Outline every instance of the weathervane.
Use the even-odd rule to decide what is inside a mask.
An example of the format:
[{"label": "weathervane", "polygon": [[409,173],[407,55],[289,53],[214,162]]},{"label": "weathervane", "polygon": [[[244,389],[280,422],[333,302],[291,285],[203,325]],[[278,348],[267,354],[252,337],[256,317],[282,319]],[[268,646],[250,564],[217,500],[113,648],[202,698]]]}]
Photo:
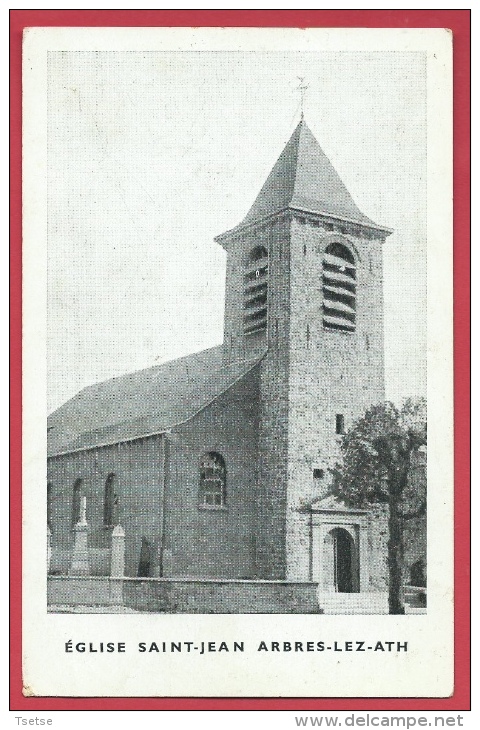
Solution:
[{"label": "weathervane", "polygon": [[306,91],[308,90],[309,86],[304,83],[306,77],[296,77],[299,79],[300,83],[297,88],[300,92],[300,103],[301,117],[302,121],[304,117],[304,104]]}]

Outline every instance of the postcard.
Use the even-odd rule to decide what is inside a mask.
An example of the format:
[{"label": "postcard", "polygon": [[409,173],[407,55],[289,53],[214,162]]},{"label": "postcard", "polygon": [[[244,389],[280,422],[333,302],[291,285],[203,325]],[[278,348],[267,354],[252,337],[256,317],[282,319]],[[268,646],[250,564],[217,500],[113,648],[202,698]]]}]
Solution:
[{"label": "postcard", "polygon": [[24,338],[23,577],[23,684],[26,697],[449,697],[453,691],[453,532],[452,35],[447,29],[344,28],[38,28],[25,29],[23,51]]}]

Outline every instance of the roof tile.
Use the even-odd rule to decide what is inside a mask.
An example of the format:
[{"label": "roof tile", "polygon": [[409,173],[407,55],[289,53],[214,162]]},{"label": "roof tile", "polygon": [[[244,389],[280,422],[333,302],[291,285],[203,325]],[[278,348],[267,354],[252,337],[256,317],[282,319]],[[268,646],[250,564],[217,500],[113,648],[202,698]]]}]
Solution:
[{"label": "roof tile", "polygon": [[242,377],[258,363],[261,358],[224,363],[222,346],[213,348],[150,368],[121,376],[87,387],[49,416],[48,421],[48,456],[115,443],[161,432],[188,420]]},{"label": "roof tile", "polygon": [[244,219],[234,230],[257,222],[268,216],[289,208],[300,209],[384,230],[360,211],[332,164],[321,148],[305,121],[302,118],[269,175],[255,201]]}]

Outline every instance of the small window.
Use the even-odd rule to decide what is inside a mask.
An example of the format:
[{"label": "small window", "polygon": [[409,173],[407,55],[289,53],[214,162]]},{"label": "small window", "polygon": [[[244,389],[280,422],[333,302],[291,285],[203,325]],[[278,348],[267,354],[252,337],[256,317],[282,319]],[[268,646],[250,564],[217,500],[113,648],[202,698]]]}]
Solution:
[{"label": "small window", "polygon": [[345,432],[345,428],[344,415],[342,414],[336,414],[336,434],[339,435],[343,435]]},{"label": "small window", "polygon": [[71,522],[73,528],[80,520],[81,518],[81,505],[83,486],[83,480],[78,478],[75,482],[73,489],[72,503]]},{"label": "small window", "polygon": [[52,527],[52,483],[48,481],[47,486],[47,524],[51,529]]},{"label": "small window", "polygon": [[117,501],[116,487],[115,483],[116,481],[115,474],[111,473],[108,476],[105,483],[104,494],[104,499],[103,522],[104,526],[114,526],[116,523],[115,519],[116,515],[115,516]]},{"label": "small window", "polygon": [[252,250],[249,256],[245,267],[244,280],[244,310],[243,321],[245,334],[252,334],[266,330],[267,324],[268,275],[268,253],[264,246],[258,246]]},{"label": "small window", "polygon": [[223,507],[226,503],[226,471],[224,459],[221,455],[215,452],[208,452],[202,456],[200,464],[200,483],[199,506],[204,507]]},{"label": "small window", "polygon": [[313,476],[315,480],[319,480],[323,479],[324,475],[324,470],[319,468],[314,468],[313,471]]}]

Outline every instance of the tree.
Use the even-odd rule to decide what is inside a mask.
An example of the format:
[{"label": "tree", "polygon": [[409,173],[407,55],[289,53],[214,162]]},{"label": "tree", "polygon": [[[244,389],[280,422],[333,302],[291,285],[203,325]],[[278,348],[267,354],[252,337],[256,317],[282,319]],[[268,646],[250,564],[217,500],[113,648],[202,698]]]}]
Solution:
[{"label": "tree", "polygon": [[412,456],[426,447],[427,439],[426,399],[407,399],[400,409],[390,402],[372,407],[352,427],[344,436],[341,447],[343,460],[334,471],[334,494],[348,506],[365,508],[375,504],[388,504],[388,561],[389,583],[389,614],[404,614],[403,580],[404,558],[403,534],[406,521],[426,514],[426,487],[411,479]]}]

